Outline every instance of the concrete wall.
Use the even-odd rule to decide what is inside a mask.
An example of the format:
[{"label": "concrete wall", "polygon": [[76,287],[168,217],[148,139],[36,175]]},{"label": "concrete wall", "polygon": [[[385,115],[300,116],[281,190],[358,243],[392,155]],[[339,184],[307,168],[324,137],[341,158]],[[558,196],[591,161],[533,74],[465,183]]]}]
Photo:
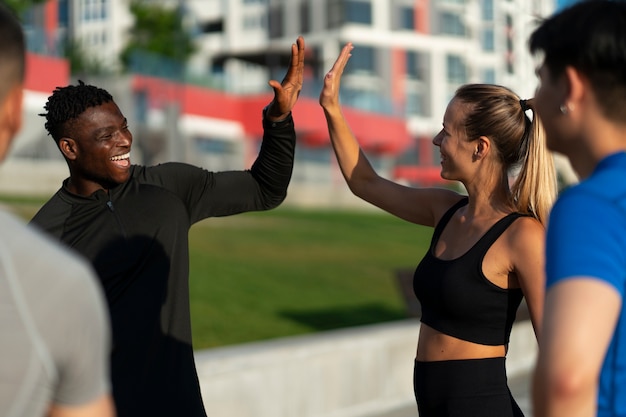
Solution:
[{"label": "concrete wall", "polygon": [[[409,319],[404,321],[325,332],[315,334],[199,351],[195,354],[204,402],[209,416],[250,417],[373,417],[392,410],[414,406],[412,383],[413,364],[419,328],[418,319]],[[537,351],[535,339],[530,320],[517,321],[513,329],[507,364],[509,378],[528,371],[533,365]]]},{"label": "concrete wall", "polygon": [[0,165],[0,194],[15,195],[38,196],[48,197],[55,193],[61,186],[63,180],[69,176],[68,167],[64,160],[36,160],[26,159],[10,158]]}]

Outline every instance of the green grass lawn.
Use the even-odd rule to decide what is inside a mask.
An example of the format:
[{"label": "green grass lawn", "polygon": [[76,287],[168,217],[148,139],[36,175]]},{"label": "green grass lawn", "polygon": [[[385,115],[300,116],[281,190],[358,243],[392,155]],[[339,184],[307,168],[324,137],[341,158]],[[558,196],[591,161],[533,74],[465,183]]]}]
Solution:
[{"label": "green grass lawn", "polygon": [[414,268],[427,248],[432,229],[416,226],[379,212],[362,212],[299,210],[281,207],[272,211],[207,220],[194,226],[190,234],[191,258],[191,303],[195,348],[203,348],[406,318],[405,306],[395,280],[395,270]]},{"label": "green grass lawn", "polygon": [[[399,269],[414,268],[427,248],[432,229],[413,225],[378,211],[351,211],[305,210],[282,206],[272,211],[209,219],[193,226],[190,233],[190,293],[194,347],[200,349],[406,318],[405,306],[395,280],[395,272]],[[0,200],[23,217],[29,220],[44,200],[5,197]]]}]

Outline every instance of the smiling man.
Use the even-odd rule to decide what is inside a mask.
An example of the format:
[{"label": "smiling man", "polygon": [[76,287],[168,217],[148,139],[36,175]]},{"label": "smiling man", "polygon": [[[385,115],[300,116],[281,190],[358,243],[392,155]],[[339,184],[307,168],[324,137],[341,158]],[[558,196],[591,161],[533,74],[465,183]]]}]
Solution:
[{"label": "smiling man", "polygon": [[206,218],[274,208],[284,200],[292,172],[295,146],[295,132],[291,111],[302,88],[304,40],[300,37],[292,47],[291,65],[282,83],[272,80],[274,99],[263,113],[264,136],[259,155],[250,170],[213,172],[182,163],[168,163],[150,167],[131,164],[130,155],[133,139],[126,119],[107,90],[82,83],[55,89],[45,106],[46,128],[57,144],[68,164],[70,173],[60,189],[33,218],[33,222],[89,259],[97,271],[105,292],[112,320],[113,336],[112,369],[113,393],[119,416],[181,416],[190,417],[205,416],[193,355],[190,319],[188,278],[189,272],[188,232],[192,224]]}]

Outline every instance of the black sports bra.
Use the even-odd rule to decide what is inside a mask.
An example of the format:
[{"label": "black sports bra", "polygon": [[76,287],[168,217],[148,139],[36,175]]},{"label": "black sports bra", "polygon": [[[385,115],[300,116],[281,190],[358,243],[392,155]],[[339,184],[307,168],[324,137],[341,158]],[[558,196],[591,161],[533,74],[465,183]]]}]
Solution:
[{"label": "black sports bra", "polygon": [[500,345],[508,343],[511,330],[523,294],[520,288],[508,289],[500,288],[486,278],[482,270],[482,264],[485,254],[491,246],[513,221],[524,215],[519,213],[512,213],[499,220],[480,238],[478,242],[463,255],[453,260],[442,260],[433,255],[436,244],[444,228],[457,210],[468,203],[468,199],[464,198],[449,209],[435,227],[429,250],[415,270],[413,282],[414,291],[421,304],[422,313],[421,322],[441,332],[463,340],[486,345]]}]

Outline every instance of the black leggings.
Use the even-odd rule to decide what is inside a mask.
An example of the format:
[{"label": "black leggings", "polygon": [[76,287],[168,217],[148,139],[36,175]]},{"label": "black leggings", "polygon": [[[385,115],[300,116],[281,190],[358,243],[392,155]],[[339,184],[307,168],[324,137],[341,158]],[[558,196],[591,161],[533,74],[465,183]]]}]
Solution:
[{"label": "black leggings", "polygon": [[425,362],[415,361],[414,370],[414,390],[420,417],[523,417],[523,413],[513,398],[508,387],[504,357],[495,358]]}]

